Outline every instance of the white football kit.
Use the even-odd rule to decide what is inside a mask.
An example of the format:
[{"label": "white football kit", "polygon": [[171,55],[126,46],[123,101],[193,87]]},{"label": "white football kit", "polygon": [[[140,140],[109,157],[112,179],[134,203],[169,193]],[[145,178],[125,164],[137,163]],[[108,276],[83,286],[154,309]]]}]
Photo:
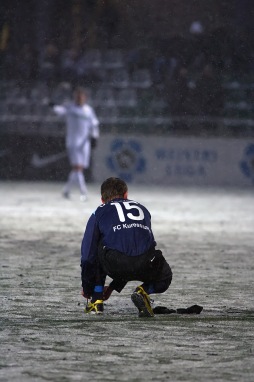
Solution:
[{"label": "white football kit", "polygon": [[[92,107],[87,104],[80,106],[72,103],[65,106],[55,105],[53,109],[55,113],[66,118],[66,146],[70,164],[73,166],[78,165],[85,169],[89,167],[91,154],[91,138],[98,139],[99,137],[99,122]],[[83,197],[87,194],[87,190],[84,176],[82,171],[72,170],[69,175],[67,182],[64,189],[64,195],[68,197],[72,184],[78,183],[81,193]]]},{"label": "white football kit", "polygon": [[82,106],[78,106],[74,104],[71,104],[67,106],[54,106],[54,110],[56,114],[60,115],[65,116],[66,120],[66,146],[68,153],[69,158],[71,165],[80,165],[85,168],[89,168],[91,149],[91,138],[98,139],[99,135],[99,122],[92,107],[86,104]]}]

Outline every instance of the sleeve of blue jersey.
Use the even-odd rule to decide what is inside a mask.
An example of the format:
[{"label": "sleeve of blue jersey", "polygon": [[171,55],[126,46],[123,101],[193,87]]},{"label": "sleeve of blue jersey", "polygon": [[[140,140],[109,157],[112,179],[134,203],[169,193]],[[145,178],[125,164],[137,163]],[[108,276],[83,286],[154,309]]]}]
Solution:
[{"label": "sleeve of blue jersey", "polygon": [[95,214],[92,214],[88,221],[81,245],[81,264],[83,264],[87,261],[91,263],[91,264],[95,262],[98,249],[98,246],[100,237],[100,233],[97,225],[96,218]]}]

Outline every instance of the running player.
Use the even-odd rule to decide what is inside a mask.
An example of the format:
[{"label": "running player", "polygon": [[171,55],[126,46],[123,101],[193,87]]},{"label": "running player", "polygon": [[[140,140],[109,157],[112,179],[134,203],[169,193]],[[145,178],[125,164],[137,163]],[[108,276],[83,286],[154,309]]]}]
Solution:
[{"label": "running player", "polygon": [[99,137],[99,122],[93,109],[90,105],[87,104],[87,95],[85,89],[79,87],[74,90],[74,102],[73,102],[66,106],[58,105],[53,106],[54,113],[65,117],[67,126],[66,137],[66,146],[69,159],[72,168],[64,188],[63,193],[64,197],[69,198],[71,189],[74,184],[78,184],[81,195],[81,200],[86,200],[87,190],[84,174],[84,169],[89,168],[91,153],[91,143],[94,147]]},{"label": "running player", "polygon": [[[147,208],[135,201],[128,199],[128,189],[126,184],[122,179],[110,177],[101,184],[101,199],[103,204],[97,208],[88,221],[81,246],[81,274],[83,293],[84,298],[90,299],[85,309],[85,313],[103,313],[103,302],[109,298],[113,290],[120,293],[128,281],[139,281],[144,282],[137,287],[131,296],[132,301],[138,309],[140,317],[150,317],[154,315],[150,302],[149,294],[162,293],[168,289],[172,279],[172,272],[161,251],[155,249],[156,244],[151,227],[151,216]],[[110,277],[112,281],[109,286],[105,286],[106,275]]]}]

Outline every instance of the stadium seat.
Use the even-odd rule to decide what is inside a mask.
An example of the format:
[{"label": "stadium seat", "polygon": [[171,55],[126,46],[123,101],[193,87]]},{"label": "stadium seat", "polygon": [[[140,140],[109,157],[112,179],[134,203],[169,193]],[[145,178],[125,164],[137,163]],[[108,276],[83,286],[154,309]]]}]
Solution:
[{"label": "stadium seat", "polygon": [[114,107],[116,103],[115,101],[114,94],[113,90],[109,88],[100,88],[95,91],[95,92],[93,100],[93,106],[95,107],[100,106],[98,107],[110,108]]},{"label": "stadium seat", "polygon": [[101,51],[98,49],[91,49],[86,52],[83,57],[83,63],[85,68],[88,69],[99,69],[102,65],[102,58]]},{"label": "stadium seat", "polygon": [[138,88],[144,88],[142,89],[148,88],[152,85],[152,81],[150,73],[148,69],[140,69],[133,72],[131,80],[131,86]]},{"label": "stadium seat", "polygon": [[156,96],[158,97],[153,97],[150,102],[149,109],[149,114],[156,116],[165,115],[163,114],[167,113],[169,108],[167,103],[162,97]]},{"label": "stadium seat", "polygon": [[109,85],[116,88],[124,88],[128,87],[130,83],[130,79],[128,71],[124,68],[120,68],[115,70],[110,74],[108,82]]},{"label": "stadium seat", "polygon": [[119,107],[133,108],[137,106],[137,97],[136,90],[131,88],[126,88],[128,89],[121,89],[117,92],[116,101],[116,105]]},{"label": "stadium seat", "polygon": [[71,99],[72,97],[72,88],[69,82],[62,82],[54,89],[53,90],[51,96],[51,100],[56,103],[62,103]]},{"label": "stadium seat", "polygon": [[117,108],[115,106],[109,107],[102,106],[97,108],[96,107],[96,112],[101,123],[108,124],[116,123],[118,120],[119,113]]},{"label": "stadium seat", "polygon": [[22,97],[18,99],[8,98],[4,103],[3,101],[2,106],[3,114],[6,114],[15,116],[19,116],[26,115],[30,114],[30,104],[29,100],[24,97]]},{"label": "stadium seat", "polygon": [[115,69],[122,68],[124,65],[123,55],[121,51],[116,49],[117,50],[111,49],[113,50],[107,50],[103,55],[102,62],[103,60],[103,67],[106,69]]},{"label": "stadium seat", "polygon": [[90,75],[93,74],[93,76],[100,77],[100,72],[102,68],[101,63],[101,54],[100,50],[96,49],[94,49],[86,52],[79,58],[75,64],[75,69],[74,71],[78,79],[81,80],[86,77],[92,76]]},{"label": "stadium seat", "polygon": [[30,99],[32,100],[36,100],[40,101],[43,98],[49,98],[50,96],[49,88],[43,83],[40,83],[40,82],[36,84],[31,88],[30,95]]}]

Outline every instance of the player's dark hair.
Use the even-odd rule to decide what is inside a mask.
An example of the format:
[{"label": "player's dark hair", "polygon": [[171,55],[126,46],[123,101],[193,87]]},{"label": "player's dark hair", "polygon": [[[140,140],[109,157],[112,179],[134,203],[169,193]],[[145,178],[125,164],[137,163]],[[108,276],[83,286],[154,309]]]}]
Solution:
[{"label": "player's dark hair", "polygon": [[114,177],[110,177],[103,182],[101,186],[101,194],[102,200],[106,203],[116,197],[120,197],[120,198],[124,197],[124,195],[128,190],[127,184],[121,179],[119,178]]}]

